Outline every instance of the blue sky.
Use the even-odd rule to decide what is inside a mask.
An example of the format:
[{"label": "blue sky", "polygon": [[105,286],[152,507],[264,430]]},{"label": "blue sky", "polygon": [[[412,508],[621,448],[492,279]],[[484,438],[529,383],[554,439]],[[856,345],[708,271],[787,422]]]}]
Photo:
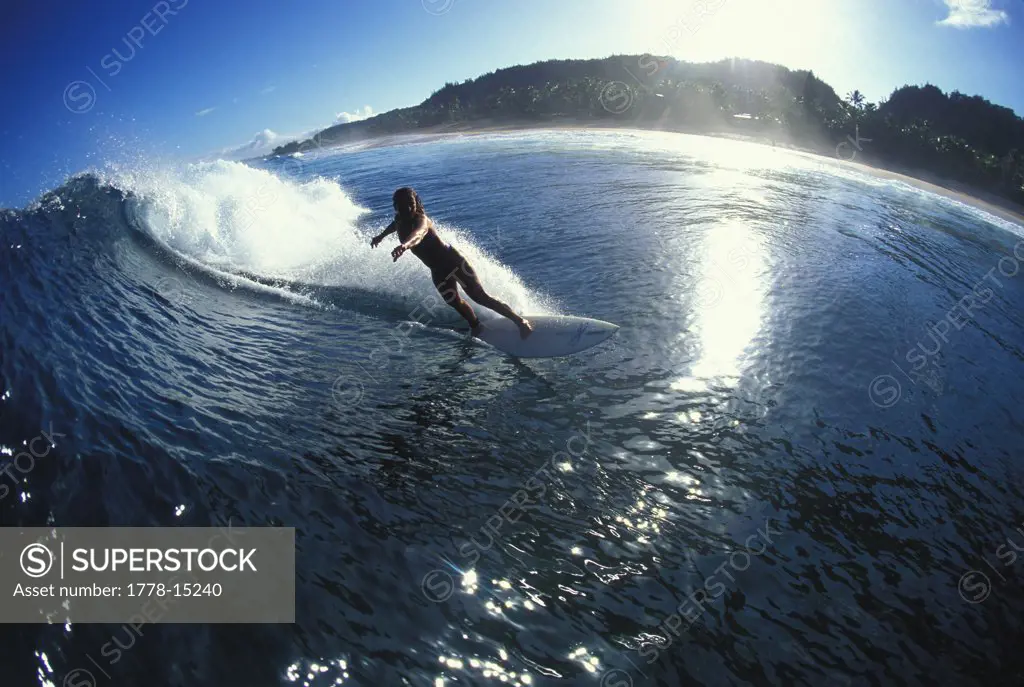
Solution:
[{"label": "blue sky", "polygon": [[36,0],[10,4],[0,12],[0,88],[6,103],[0,111],[0,207],[21,206],[62,181],[68,174],[113,161],[195,159],[257,140],[283,143],[287,137],[330,125],[343,116],[417,104],[446,81],[459,81],[502,67],[551,58],[588,58],[620,53],[668,54],[690,62],[742,56],[813,70],[842,94],[856,88],[875,101],[902,85],[930,82],[944,89],[980,95],[1024,114],[1024,87],[1019,70],[1024,63],[1024,3],[1019,0],[361,0],[246,0],[121,0],[101,3]]}]

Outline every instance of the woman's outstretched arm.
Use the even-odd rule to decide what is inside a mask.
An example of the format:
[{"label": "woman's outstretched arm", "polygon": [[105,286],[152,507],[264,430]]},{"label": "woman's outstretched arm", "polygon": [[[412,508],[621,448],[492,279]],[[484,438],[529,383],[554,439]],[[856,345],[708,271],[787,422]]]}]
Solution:
[{"label": "woman's outstretched arm", "polygon": [[393,221],[378,235],[371,240],[371,247],[374,248],[381,243],[382,240],[398,229],[398,222]]},{"label": "woman's outstretched arm", "polygon": [[429,234],[430,222],[425,216],[420,216],[416,221],[413,229],[408,239],[393,250],[392,255],[394,261],[397,261],[407,250],[416,246]]}]

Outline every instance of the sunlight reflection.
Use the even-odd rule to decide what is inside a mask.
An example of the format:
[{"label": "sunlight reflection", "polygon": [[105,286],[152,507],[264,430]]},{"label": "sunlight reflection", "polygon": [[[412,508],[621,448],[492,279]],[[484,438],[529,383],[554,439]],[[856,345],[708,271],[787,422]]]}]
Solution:
[{"label": "sunlight reflection", "polygon": [[586,670],[591,673],[598,673],[600,666],[600,662],[598,657],[590,655],[588,650],[584,647],[580,647],[570,653],[568,657],[572,660],[576,661]]},{"label": "sunlight reflection", "polygon": [[774,169],[785,163],[780,160],[780,152],[788,152],[766,145],[744,141],[672,132],[645,132],[631,131],[617,139],[612,138],[596,143],[620,150],[662,154],[673,153],[711,163],[716,169],[714,176],[715,183],[725,182],[727,188],[749,184],[748,172],[755,170]]},{"label": "sunlight reflection", "polygon": [[[694,156],[705,164],[698,173],[687,175],[687,182],[692,192],[708,196],[683,233],[669,231],[668,252],[678,252],[700,264],[696,276],[680,272],[679,291],[692,294],[692,312],[695,322],[680,333],[681,341],[688,343],[694,331],[699,337],[700,356],[688,375],[675,380],[671,385],[671,390],[689,393],[706,393],[710,382],[735,384],[741,372],[743,353],[760,328],[765,287],[761,280],[766,268],[763,242],[755,229],[756,223],[770,222],[771,194],[762,175],[789,163],[772,147],[735,141],[688,136],[668,137],[656,134],[644,138],[645,143],[657,142],[679,152],[682,157]],[[693,417],[676,417],[682,421],[697,422]],[[698,246],[698,256],[691,253],[692,245]]]},{"label": "sunlight reflection", "polygon": [[[464,660],[457,657],[443,655],[438,657],[441,664],[451,672],[477,673],[484,678],[493,679],[504,684],[525,686],[533,684],[533,677],[527,672],[518,672],[510,670],[496,661],[471,658]],[[500,661],[506,662],[509,660],[509,653],[504,649],[499,649]],[[437,676],[434,681],[433,685],[444,685],[448,683],[444,676]],[[453,682],[460,682],[456,677]]]},{"label": "sunlight reflection", "polygon": [[55,687],[55,683],[50,678],[55,673],[45,652],[35,651],[35,655],[39,660],[41,664],[37,671],[41,687]]},{"label": "sunlight reflection", "polygon": [[697,478],[675,470],[670,470],[666,475],[666,480],[672,483],[681,485],[686,489],[687,493],[686,498],[692,500],[700,497],[704,494],[700,488],[700,482]]},{"label": "sunlight reflection", "polygon": [[702,416],[699,411],[684,411],[677,413],[676,418],[680,424],[690,423],[696,424],[700,422]]},{"label": "sunlight reflection", "polygon": [[697,393],[706,391],[708,387],[704,381],[690,377],[682,377],[672,382],[670,386],[670,390],[677,391],[690,392]]},{"label": "sunlight reflection", "polygon": [[[728,226],[716,226],[705,234],[704,243],[705,254],[702,261],[701,284],[698,290],[699,299],[695,307],[697,326],[701,342],[701,356],[691,371],[692,378],[699,380],[715,378],[735,383],[740,375],[744,351],[760,328],[764,287],[759,280],[764,268],[761,243],[754,233],[742,224],[733,224]],[[672,386],[686,387],[689,380],[682,379]]]},{"label": "sunlight reflection", "polygon": [[313,687],[313,685],[340,685],[345,683],[349,678],[347,659],[323,660],[319,661],[298,661],[286,667],[285,678],[290,682],[302,682],[303,687]]}]

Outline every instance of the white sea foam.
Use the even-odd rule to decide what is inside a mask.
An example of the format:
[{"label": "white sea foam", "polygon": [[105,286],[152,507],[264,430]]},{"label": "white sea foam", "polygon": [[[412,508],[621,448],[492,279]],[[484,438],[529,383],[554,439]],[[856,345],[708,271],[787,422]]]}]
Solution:
[{"label": "white sea foam", "polygon": [[[123,170],[107,174],[107,180],[133,196],[141,226],[152,238],[172,251],[214,270],[232,273],[246,272],[271,279],[321,286],[348,287],[380,293],[383,298],[409,303],[421,301],[433,292],[428,270],[411,253],[394,263],[389,254],[396,241],[392,238],[373,251],[368,242],[391,217],[385,214],[377,226],[359,226],[370,210],[357,204],[336,180],[322,178],[296,179],[236,162],[217,161],[190,164],[175,168]],[[528,289],[511,269],[489,256],[457,227],[441,225],[439,229],[443,239],[454,243],[472,264],[488,291],[516,309],[529,313],[551,313],[542,297]]]}]

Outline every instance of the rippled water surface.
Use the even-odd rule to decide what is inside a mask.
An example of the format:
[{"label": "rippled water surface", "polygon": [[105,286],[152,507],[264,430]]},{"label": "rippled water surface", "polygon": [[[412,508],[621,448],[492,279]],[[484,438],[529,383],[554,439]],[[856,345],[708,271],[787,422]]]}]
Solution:
[{"label": "rippled water surface", "polygon": [[[109,685],[924,685],[1024,684],[1020,653],[1024,522],[1021,505],[1024,381],[1024,229],[967,206],[825,160],[746,143],[662,134],[535,132],[312,155],[253,167],[224,162],[77,177],[33,207],[0,215],[0,461],[47,428],[66,436],[27,473],[8,468],[0,521],[3,525],[276,525],[297,527],[297,617],[291,626],[146,626],[137,637],[118,625],[6,626],[0,643],[5,685],[61,684],[75,668],[90,668],[97,687]],[[488,289],[523,312],[586,315],[621,325],[612,341],[570,359],[517,361],[449,330],[459,318],[436,304],[426,269],[410,255],[393,264],[385,246],[371,252],[368,239],[388,222],[392,190],[415,185],[448,240],[470,257]],[[126,648],[114,663],[100,651],[113,638]]]}]

